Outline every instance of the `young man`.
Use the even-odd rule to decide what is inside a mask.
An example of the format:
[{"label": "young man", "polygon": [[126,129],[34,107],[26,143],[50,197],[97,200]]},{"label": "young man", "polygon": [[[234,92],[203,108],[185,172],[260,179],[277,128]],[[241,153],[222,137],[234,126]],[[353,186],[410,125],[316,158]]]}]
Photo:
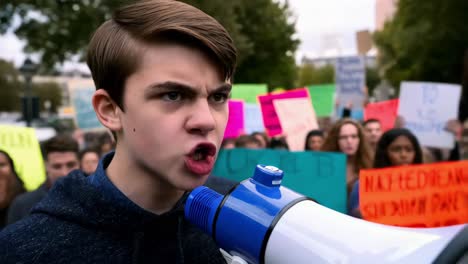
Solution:
[{"label": "young man", "polygon": [[380,121],[376,119],[367,119],[363,124],[364,129],[366,137],[366,138],[373,151],[375,152],[377,144],[379,140],[383,133]]},{"label": "young man", "polygon": [[33,211],[32,215],[0,233],[0,258],[5,262],[72,263],[225,263],[223,258],[213,240],[183,219],[183,203],[186,192],[204,183],[212,170],[224,133],[228,118],[228,98],[236,60],[236,51],[230,36],[218,22],[198,9],[177,1],[140,1],[117,10],[112,19],[104,23],[95,33],[88,48],[88,63],[97,89],[92,101],[97,116],[101,123],[116,135],[116,150],[103,157],[95,173],[87,177],[80,173],[73,173],[56,183],[48,195]]},{"label": "young man", "polygon": [[44,142],[42,146],[46,172],[46,181],[37,189],[31,192],[25,193],[17,197],[12,203],[8,211],[7,224],[11,224],[29,215],[31,209],[43,199],[49,190],[57,180],[67,175],[72,171],[79,168],[79,161],[78,156],[79,144],[72,137],[65,135],[58,135]]}]

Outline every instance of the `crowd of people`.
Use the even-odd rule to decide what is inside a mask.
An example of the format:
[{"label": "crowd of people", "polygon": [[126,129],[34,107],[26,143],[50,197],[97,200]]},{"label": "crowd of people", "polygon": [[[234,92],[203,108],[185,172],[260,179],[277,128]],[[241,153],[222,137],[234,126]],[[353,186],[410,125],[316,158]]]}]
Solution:
[{"label": "crowd of people", "polygon": [[[342,118],[334,123],[326,130],[315,129],[309,132],[305,138],[304,151],[318,151],[339,152],[346,155],[346,183],[349,196],[349,214],[360,218],[359,207],[359,173],[360,169],[381,168],[414,164],[430,163],[447,160],[459,160],[461,156],[453,153],[458,151],[458,141],[455,149],[448,154],[443,155],[444,150],[422,147],[413,133],[407,129],[399,127],[403,124],[396,123],[396,127],[384,133],[380,121],[376,119],[370,119],[361,123],[349,118]],[[15,170],[13,160],[5,150],[0,150],[0,228],[18,221],[28,215],[31,209],[45,196],[56,180],[67,175],[75,169],[79,169],[86,175],[91,175],[96,170],[100,158],[115,148],[115,142],[109,132],[91,132],[85,133],[77,130],[71,135],[65,134],[57,135],[41,144],[47,178],[45,182],[37,189],[26,193],[23,182]],[[229,149],[236,148],[289,150],[286,138],[280,136],[271,138],[264,132],[255,132],[249,135],[242,135],[236,138],[228,138],[223,140],[222,149]],[[219,177],[212,177],[213,184],[207,183],[222,193],[226,193],[234,183],[224,179],[220,182]],[[461,124],[450,120],[447,129],[456,135],[460,134]]]},{"label": "crowd of people", "polygon": [[[421,146],[416,136],[409,130],[404,127],[404,117],[397,117],[394,128],[384,132],[381,123],[378,119],[369,119],[362,122],[346,117],[340,119],[333,123],[328,128],[309,131],[305,139],[304,151],[315,151],[338,152],[346,155],[346,183],[348,195],[348,207],[350,215],[360,217],[359,208],[359,171],[363,169],[382,168],[415,164],[430,163],[445,161],[455,161],[463,158],[460,152],[461,136],[463,127],[459,121],[453,120],[448,121],[445,129],[449,132],[454,134],[455,141],[455,148],[451,150],[433,148]],[[242,135],[237,138],[225,139],[222,146],[226,149],[237,148],[259,149],[263,148],[289,150],[287,140],[281,136],[270,138],[264,132],[256,132],[249,135]]]}]

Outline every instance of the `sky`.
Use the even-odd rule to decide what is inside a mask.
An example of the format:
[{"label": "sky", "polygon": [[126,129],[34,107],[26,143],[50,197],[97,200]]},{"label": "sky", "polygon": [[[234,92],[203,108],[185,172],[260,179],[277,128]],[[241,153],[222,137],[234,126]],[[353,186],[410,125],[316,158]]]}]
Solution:
[{"label": "sky", "polygon": [[[356,54],[356,50],[355,35],[356,31],[365,30],[373,31],[375,27],[375,0],[289,0],[290,6],[296,19],[296,23],[297,37],[302,41],[296,53],[296,60],[299,64],[302,56],[315,57]],[[16,66],[21,65],[26,56],[21,52],[25,43],[16,38],[12,32],[0,36],[0,57],[9,61],[13,61]],[[72,62],[67,62],[64,66],[63,70],[68,70],[77,69],[88,72],[86,65]],[[286,0],[279,0],[278,1],[283,2]]]}]

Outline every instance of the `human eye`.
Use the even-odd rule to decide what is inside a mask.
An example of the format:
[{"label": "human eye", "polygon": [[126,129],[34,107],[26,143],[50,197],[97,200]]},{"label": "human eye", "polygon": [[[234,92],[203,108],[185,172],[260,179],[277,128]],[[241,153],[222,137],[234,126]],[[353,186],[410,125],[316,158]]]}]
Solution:
[{"label": "human eye", "polygon": [[210,100],[214,103],[218,104],[222,104],[226,102],[227,102],[229,95],[226,93],[215,93],[210,96]]},{"label": "human eye", "polygon": [[163,94],[162,94],[161,98],[166,101],[172,102],[177,101],[181,101],[182,99],[182,94],[180,92],[176,91],[169,91],[171,92],[167,92]]}]

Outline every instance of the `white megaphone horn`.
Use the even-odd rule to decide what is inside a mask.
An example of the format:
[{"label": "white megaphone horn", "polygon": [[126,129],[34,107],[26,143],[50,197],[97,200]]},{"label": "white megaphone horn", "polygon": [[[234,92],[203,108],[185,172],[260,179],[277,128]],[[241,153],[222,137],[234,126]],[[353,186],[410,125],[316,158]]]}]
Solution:
[{"label": "white megaphone horn", "polygon": [[188,220],[212,236],[224,252],[230,254],[225,258],[232,263],[292,263],[296,264],[305,263],[460,263],[468,263],[468,228],[467,224],[437,228],[408,228],[389,226],[370,222],[348,216],[320,205],[306,197],[282,186],[283,172],[275,167],[259,165],[255,169],[253,177],[243,181],[224,196],[206,187],[198,187],[191,192],[187,199],[185,210],[185,215]]}]

